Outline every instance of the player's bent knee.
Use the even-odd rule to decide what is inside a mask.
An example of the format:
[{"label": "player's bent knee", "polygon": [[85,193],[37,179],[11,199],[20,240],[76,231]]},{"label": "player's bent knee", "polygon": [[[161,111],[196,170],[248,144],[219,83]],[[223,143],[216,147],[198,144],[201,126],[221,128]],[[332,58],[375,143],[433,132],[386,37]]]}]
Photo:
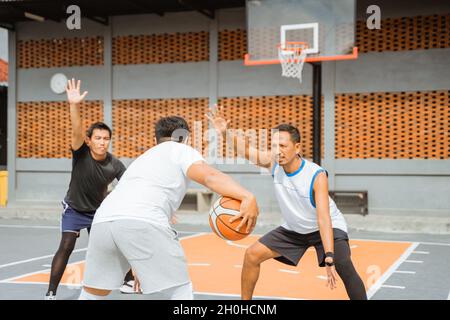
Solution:
[{"label": "player's bent knee", "polygon": [[259,264],[265,260],[267,260],[268,259],[264,257],[267,255],[267,248],[258,242],[257,242],[251,246],[246,250],[245,255],[245,259],[247,263],[255,264]]},{"label": "player's bent knee", "polygon": [[246,263],[257,264],[259,259],[258,258],[259,256],[257,248],[254,248],[254,246],[250,246],[252,247],[247,248],[245,252],[245,259]]}]

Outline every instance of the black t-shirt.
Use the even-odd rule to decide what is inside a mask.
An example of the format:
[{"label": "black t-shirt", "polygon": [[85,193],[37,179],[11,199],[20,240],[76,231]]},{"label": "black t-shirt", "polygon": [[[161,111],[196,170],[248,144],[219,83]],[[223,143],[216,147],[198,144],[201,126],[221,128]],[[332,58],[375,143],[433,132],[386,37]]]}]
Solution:
[{"label": "black t-shirt", "polygon": [[71,207],[79,212],[90,213],[95,212],[106,196],[108,186],[115,178],[120,179],[126,169],[123,163],[108,152],[106,159],[102,161],[98,161],[93,158],[87,145],[84,143],[80,148],[72,152],[73,157],[71,179],[68,191],[64,201]]}]

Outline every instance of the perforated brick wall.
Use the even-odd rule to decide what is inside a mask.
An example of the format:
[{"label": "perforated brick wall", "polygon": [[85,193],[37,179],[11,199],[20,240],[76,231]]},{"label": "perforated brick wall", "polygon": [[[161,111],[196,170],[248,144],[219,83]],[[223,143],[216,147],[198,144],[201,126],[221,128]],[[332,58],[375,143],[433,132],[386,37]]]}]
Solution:
[{"label": "perforated brick wall", "polygon": [[[17,157],[22,158],[70,158],[71,129],[69,108],[67,102],[19,102],[17,105]],[[80,106],[80,110],[83,121],[83,130],[85,130],[93,123],[99,121],[103,121],[103,101],[85,101]]]},{"label": "perforated brick wall", "polygon": [[103,59],[104,45],[102,37],[89,37],[85,38],[75,38],[28,40],[19,40],[17,46],[18,68],[42,68],[61,67],[86,66],[103,65]]},{"label": "perforated brick wall", "polygon": [[367,28],[365,21],[357,21],[356,45],[359,49],[360,53],[372,52],[395,51],[446,48],[450,48],[450,14],[445,15],[420,16],[412,17],[392,18],[382,19],[381,29],[377,29],[371,30]]},{"label": "perforated brick wall", "polygon": [[[257,133],[257,138],[256,143],[259,144],[262,138],[259,135],[259,129],[268,129],[267,136],[267,148],[270,148],[271,143],[270,134],[271,129],[282,123],[290,123],[298,127],[300,131],[302,139],[302,148],[301,152],[304,157],[308,158],[312,158],[312,97],[307,95],[300,95],[298,96],[271,96],[220,98],[218,103],[225,108],[227,116],[231,120],[230,127],[244,130],[251,129],[255,129]],[[229,155],[234,154],[229,150],[224,149],[222,154]],[[323,136],[323,111],[322,113],[322,138]],[[323,154],[323,142],[322,144],[322,156]]]},{"label": "perforated brick wall", "polygon": [[131,36],[132,35],[117,37],[113,39],[113,48],[112,59],[114,65],[119,64],[123,65],[132,64],[154,64],[184,62],[197,62],[209,60],[209,33],[205,31],[200,32],[195,32],[164,34],[143,35]]},{"label": "perforated brick wall", "polygon": [[[154,134],[155,124],[160,117],[176,115],[182,117],[188,122],[192,135],[191,139],[193,147],[196,139],[203,139],[197,135],[195,131],[195,121],[200,121],[197,127],[202,132],[207,129],[208,124],[204,115],[207,111],[208,107],[208,98],[193,98],[191,99],[156,99],[134,100],[115,100],[113,104],[113,125],[114,129],[113,136],[113,148],[115,156],[133,158],[139,156],[149,148],[155,145],[154,138]],[[202,152],[205,152],[205,144]]]},{"label": "perforated brick wall", "polygon": [[335,156],[340,159],[349,158],[406,159],[448,159],[450,154],[450,91],[444,91],[381,93],[368,93],[340,94],[335,96]]}]

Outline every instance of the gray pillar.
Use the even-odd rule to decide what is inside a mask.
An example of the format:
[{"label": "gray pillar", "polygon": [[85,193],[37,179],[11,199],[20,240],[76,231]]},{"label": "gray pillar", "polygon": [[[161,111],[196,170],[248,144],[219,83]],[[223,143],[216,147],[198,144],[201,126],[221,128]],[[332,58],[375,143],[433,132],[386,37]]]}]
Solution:
[{"label": "gray pillar", "polygon": [[215,19],[210,21],[209,30],[209,104],[212,105],[217,103],[218,95],[218,19],[217,14]]},{"label": "gray pillar", "polygon": [[[104,41],[104,82],[103,103],[104,123],[111,127],[114,131],[112,117],[112,87],[113,83],[112,64],[112,17],[109,17],[109,24],[104,27],[104,35],[103,33]],[[111,142],[109,149],[110,152],[113,152]]]},{"label": "gray pillar", "polygon": [[324,158],[323,167],[328,171],[329,189],[334,191],[335,187],[335,99],[335,86],[336,66],[336,62],[332,61],[323,64],[323,76],[322,91],[324,98]]},{"label": "gray pillar", "polygon": [[[218,102],[218,19],[217,14],[215,19],[210,21],[209,28],[209,97],[208,95],[209,102],[209,106],[212,106]],[[211,160],[216,161],[217,153],[217,142],[215,133],[211,132],[208,138],[209,143],[208,154],[208,158]],[[208,128],[210,128],[210,123],[208,123]]]},{"label": "gray pillar", "polygon": [[16,32],[12,31],[8,31],[8,65],[9,63],[8,83],[7,120],[7,155],[8,183],[8,201],[10,204],[16,202],[16,131],[17,126],[16,111],[17,94],[16,87],[17,89],[16,45]]}]

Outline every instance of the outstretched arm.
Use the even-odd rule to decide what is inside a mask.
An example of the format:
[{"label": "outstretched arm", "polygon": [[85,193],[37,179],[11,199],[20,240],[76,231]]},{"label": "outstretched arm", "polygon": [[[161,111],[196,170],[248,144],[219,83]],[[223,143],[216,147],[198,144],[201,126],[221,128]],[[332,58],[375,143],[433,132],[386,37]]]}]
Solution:
[{"label": "outstretched arm", "polygon": [[[227,131],[230,120],[226,120],[225,115],[223,107],[217,107],[215,108],[210,108],[209,113],[205,115],[211,122],[218,133],[224,137],[224,139],[230,139],[234,147],[234,151],[238,153],[238,155],[244,157],[248,160],[253,162],[260,167],[269,168],[272,166],[271,156],[270,151],[261,151],[251,145],[248,138],[242,138],[235,134],[230,131],[232,130]],[[238,146],[245,146],[244,150]]]},{"label": "outstretched arm", "polygon": [[221,195],[240,200],[241,201],[240,214],[230,220],[232,222],[242,217],[243,219],[237,228],[239,231],[245,224],[247,225],[246,232],[250,232],[254,229],[259,211],[255,197],[252,193],[244,188],[229,176],[210,166],[203,161],[194,163],[190,166],[187,172],[187,176],[192,180],[205,186],[211,190]]},{"label": "outstretched arm", "polygon": [[71,80],[69,80],[66,89],[67,97],[69,104],[70,110],[70,114],[72,130],[72,135],[71,146],[74,151],[79,149],[82,145],[84,141],[84,135],[82,129],[82,121],[79,108],[79,103],[84,99],[88,92],[86,91],[80,96],[80,88],[81,82],[79,79],[76,84],[74,79]]},{"label": "outstretched arm", "polygon": [[[330,252],[334,254],[334,241],[332,225],[329,206],[328,185],[328,179],[324,171],[318,174],[313,187],[316,203],[317,216],[320,235],[325,253]],[[328,286],[332,289],[336,288],[337,274],[334,266],[327,266]],[[334,263],[334,258],[330,258],[326,257],[325,262]]]}]

